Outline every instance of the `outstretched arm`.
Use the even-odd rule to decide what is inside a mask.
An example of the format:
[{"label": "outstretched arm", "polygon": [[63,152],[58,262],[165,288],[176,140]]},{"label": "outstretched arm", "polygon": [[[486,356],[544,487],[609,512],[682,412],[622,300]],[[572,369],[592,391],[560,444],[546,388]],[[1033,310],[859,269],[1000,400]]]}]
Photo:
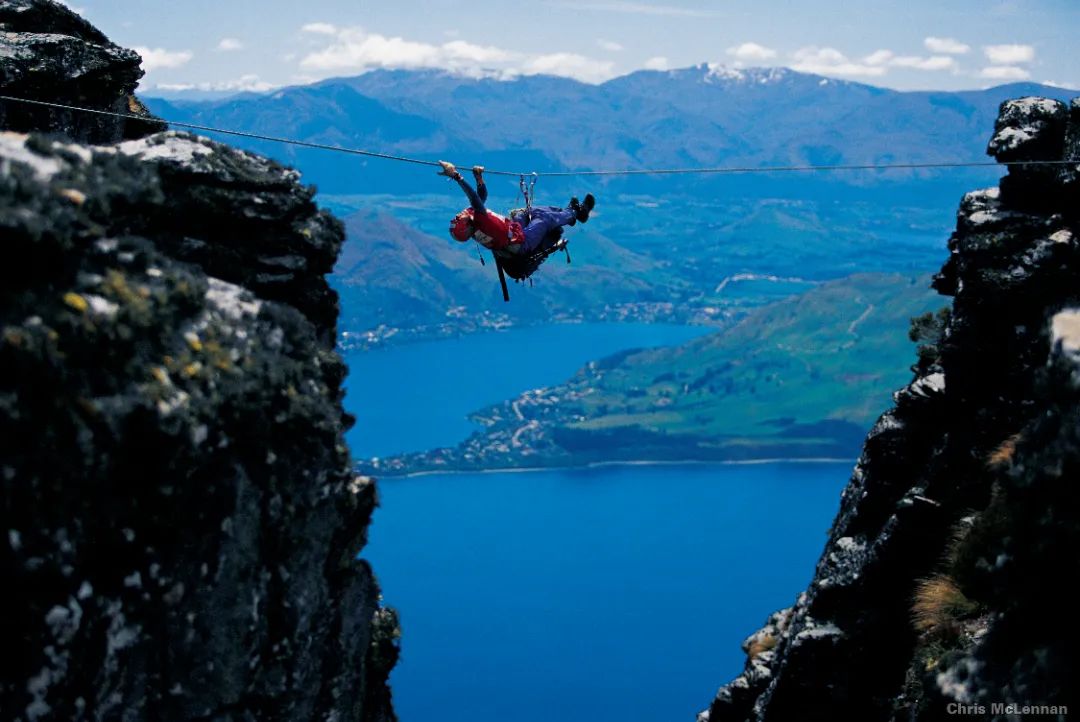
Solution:
[{"label": "outstretched arm", "polygon": [[[487,212],[482,196],[476,192],[456,169],[454,165],[445,161],[439,161],[442,168],[439,174],[449,177],[456,181],[465,193],[469,200],[471,206],[476,213],[483,214]],[[484,194],[486,198],[486,187]]]},{"label": "outstretched arm", "polygon": [[482,202],[486,203],[488,196],[488,190],[483,175],[484,167],[479,165],[475,165],[472,170],[477,189],[478,194]]}]

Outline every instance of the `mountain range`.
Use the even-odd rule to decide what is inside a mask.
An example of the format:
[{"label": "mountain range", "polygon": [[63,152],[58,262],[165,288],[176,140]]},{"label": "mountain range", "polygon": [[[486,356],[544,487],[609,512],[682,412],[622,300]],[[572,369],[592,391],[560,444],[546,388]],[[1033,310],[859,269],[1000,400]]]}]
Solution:
[{"label": "mountain range", "polygon": [[[901,92],[779,68],[732,70],[706,64],[670,71],[638,71],[596,86],[554,76],[527,76],[511,80],[477,79],[435,70],[376,70],[359,76],[212,101],[148,99],[150,109],[166,119],[432,159],[443,157],[517,171],[861,163],[982,161],[987,133],[1002,100],[1027,94],[1066,99],[1071,91],[1028,82],[966,92]],[[423,168],[239,139],[232,140],[302,168],[307,178],[328,193],[423,191],[434,187]],[[758,191],[764,179],[773,193],[777,182],[807,191],[805,179],[749,178],[723,179],[695,177],[677,179],[641,179],[608,181],[617,188]],[[941,172],[892,171],[887,174],[853,174],[824,180],[862,187],[886,181],[896,184],[913,179],[942,179]],[[957,189],[967,187],[955,173],[948,176]]]},{"label": "mountain range", "polygon": [[[502,304],[493,267],[482,268],[472,247],[459,246],[446,238],[446,219],[466,201],[459,191],[435,176],[431,168],[250,139],[222,138],[292,165],[320,189],[319,201],[347,219],[348,241],[333,282],[344,298],[342,328],[361,345],[515,324],[577,319],[731,323],[747,310],[819,283],[859,272],[926,274],[938,265],[956,200],[970,187],[995,183],[999,168],[734,175],[681,175],[539,179],[537,202],[562,205],[571,195],[593,190],[601,199],[593,221],[572,233],[572,267],[553,258],[537,276],[537,288],[515,290],[512,304]],[[981,161],[999,105],[1005,98],[1033,94],[1064,98],[1069,91],[1035,84],[1014,84],[968,92],[900,92],[783,69],[734,70],[704,65],[670,71],[639,71],[596,86],[548,75],[504,80],[470,78],[439,71],[383,70],[270,92],[209,101],[147,99],[148,106],[161,117],[182,122],[427,159],[449,158],[499,169],[539,170]],[[490,205],[499,211],[519,204],[517,178],[492,176]]]}]

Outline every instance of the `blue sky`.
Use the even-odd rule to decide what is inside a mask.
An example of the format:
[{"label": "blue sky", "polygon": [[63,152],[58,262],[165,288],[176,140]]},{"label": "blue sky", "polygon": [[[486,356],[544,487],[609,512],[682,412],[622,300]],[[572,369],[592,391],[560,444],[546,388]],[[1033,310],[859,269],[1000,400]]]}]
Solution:
[{"label": "blue sky", "polygon": [[596,83],[640,68],[667,69],[709,62],[733,67],[780,66],[899,89],[974,89],[1023,79],[1080,88],[1080,56],[1074,40],[1080,28],[1080,0],[665,0],[519,0],[511,3],[500,0],[303,0],[67,0],[118,43],[141,50],[148,71],[142,89],[262,90],[335,76],[353,75],[378,67],[440,67],[468,74],[510,77],[521,74],[550,73]]}]

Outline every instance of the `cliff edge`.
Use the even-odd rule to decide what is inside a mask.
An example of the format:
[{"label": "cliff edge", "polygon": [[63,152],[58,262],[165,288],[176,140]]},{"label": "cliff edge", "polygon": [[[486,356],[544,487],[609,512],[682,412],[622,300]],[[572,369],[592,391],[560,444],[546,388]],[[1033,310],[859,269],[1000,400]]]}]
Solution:
[{"label": "cliff edge", "polygon": [[[6,260],[0,267],[0,567],[6,590],[0,597],[0,708],[5,719],[393,720],[386,678],[397,656],[397,623],[393,611],[382,607],[371,567],[357,559],[376,500],[374,484],[353,474],[343,432],[351,422],[341,405],[345,366],[335,351],[337,298],[326,282],[344,238],[342,223],[317,207],[296,172],[260,157],[188,134],[155,131],[160,124],[0,103],[0,226]],[[141,74],[137,54],[118,48],[67,8],[48,0],[0,0],[0,94],[138,113],[133,89]]]},{"label": "cliff edge", "polygon": [[1001,161],[1077,161],[1059,165],[1012,166],[998,187],[970,193],[962,200],[948,260],[933,284],[940,293],[953,298],[951,309],[916,320],[911,335],[922,342],[914,381],[895,394],[895,404],[870,431],[811,583],[792,608],[777,613],[743,644],[749,656],[743,675],[723,687],[701,719],[710,722],[850,719],[873,720],[938,720],[972,713],[981,719],[1010,720],[1032,709],[1054,718],[1076,702],[1078,634],[1068,621],[1074,604],[1060,585],[1080,573],[1080,510],[1076,482],[1080,459],[1080,103],[1028,98],[1003,103],[988,152]]}]

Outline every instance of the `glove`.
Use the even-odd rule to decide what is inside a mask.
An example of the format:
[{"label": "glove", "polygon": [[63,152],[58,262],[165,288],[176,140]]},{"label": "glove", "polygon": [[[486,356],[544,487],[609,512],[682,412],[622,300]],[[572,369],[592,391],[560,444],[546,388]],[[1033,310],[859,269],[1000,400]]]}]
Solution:
[{"label": "glove", "polygon": [[444,161],[438,161],[442,169],[438,174],[450,178],[457,179],[460,175],[452,163]]}]

